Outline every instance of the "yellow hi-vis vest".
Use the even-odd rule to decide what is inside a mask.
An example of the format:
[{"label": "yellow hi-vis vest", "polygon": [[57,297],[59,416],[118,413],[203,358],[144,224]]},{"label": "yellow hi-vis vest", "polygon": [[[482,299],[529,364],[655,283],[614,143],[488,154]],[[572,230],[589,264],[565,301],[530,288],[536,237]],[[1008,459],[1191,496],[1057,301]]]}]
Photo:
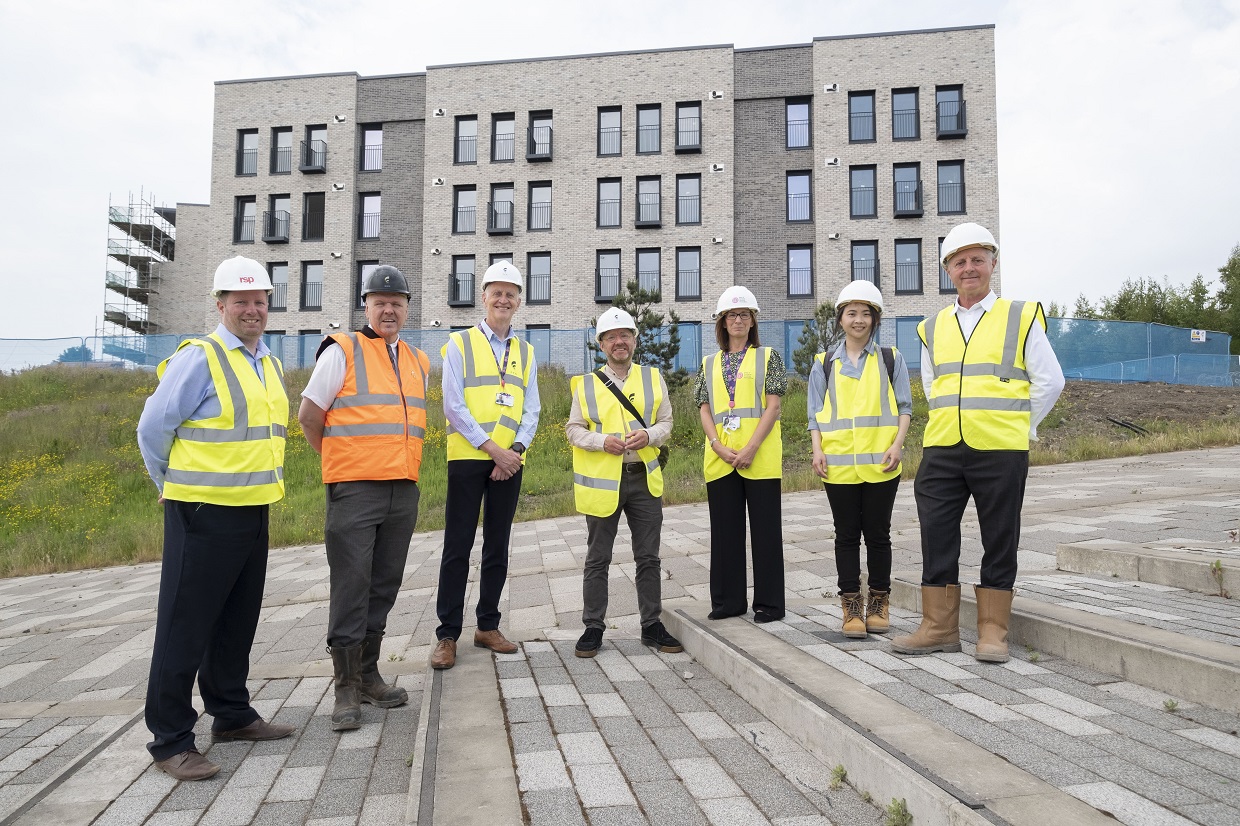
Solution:
[{"label": "yellow hi-vis vest", "polygon": [[952,306],[919,323],[918,334],[932,361],[934,373],[929,402],[930,412],[923,442],[924,446],[951,446],[962,442],[977,450],[1028,450],[1031,413],[1029,394],[1030,383],[1024,359],[1026,339],[1034,323],[1046,324],[1041,304],[1034,302],[1014,302],[1000,298],[982,317],[966,343]]},{"label": "yellow hi-vis vest", "polygon": [[[604,517],[614,514],[619,504],[619,490],[623,467],[623,457],[600,451],[586,450],[573,446],[574,489],[576,509],[582,514]],[[570,387],[577,399],[589,431],[623,438],[625,434],[642,427],[597,376],[592,374],[571,377]],[[663,399],[662,385],[656,369],[634,364],[621,390],[639,412],[649,426]],[[636,452],[645,465],[648,490],[653,497],[661,497],[663,490],[663,478],[658,458],[660,449],[649,445]]]},{"label": "yellow hi-vis vest", "polygon": [[[708,397],[718,439],[726,446],[738,451],[750,441],[766,408],[765,378],[771,352],[769,347],[748,347],[738,370],[735,391],[735,406],[731,408],[722,369],[722,352],[716,353],[703,359],[703,368],[708,390]],[[750,467],[736,471],[745,477],[753,479],[782,478],[782,442],[780,421],[776,420],[772,429],[758,450]],[[734,468],[718,457],[707,440],[704,444],[704,476],[707,483],[732,473]],[[741,421],[739,429],[732,431],[724,429],[724,419],[729,415],[737,415]]]},{"label": "yellow hi-vis vest", "polygon": [[[220,336],[214,333],[202,339],[187,340],[178,347],[197,346],[204,350],[221,411],[219,415],[208,419],[184,421],[176,430],[163,487],[163,496],[170,500],[237,506],[270,504],[283,498],[285,491],[283,472],[289,405],[280,362],[271,354],[261,360],[264,378],[261,383],[253,367],[237,349],[228,349]],[[167,365],[167,359],[156,368],[161,378]]]},{"label": "yellow hi-vis vest", "polygon": [[[463,384],[464,400],[474,419],[497,445],[505,449],[511,448],[521,419],[525,389],[528,384],[534,361],[533,347],[515,336],[510,336],[509,361],[506,367],[503,392],[512,395],[512,407],[497,404],[496,397],[501,392],[500,373],[496,358],[486,335],[478,326],[466,330],[454,332],[441,350],[441,356],[446,359],[448,348],[455,341],[463,356]],[[465,459],[491,460],[485,452],[473,446],[448,423],[447,430],[447,457],[449,461]],[[523,464],[528,452],[522,456]]]},{"label": "yellow hi-vis vest", "polygon": [[[887,481],[900,475],[900,465],[891,471],[882,471],[882,456],[893,444],[898,433],[899,419],[896,397],[881,354],[877,350],[865,356],[861,377],[857,379],[843,375],[841,360],[832,360],[832,372],[823,405],[816,418],[822,451],[826,455],[830,484],[850,484]],[[816,356],[815,369],[822,370],[826,357],[825,352]]]}]

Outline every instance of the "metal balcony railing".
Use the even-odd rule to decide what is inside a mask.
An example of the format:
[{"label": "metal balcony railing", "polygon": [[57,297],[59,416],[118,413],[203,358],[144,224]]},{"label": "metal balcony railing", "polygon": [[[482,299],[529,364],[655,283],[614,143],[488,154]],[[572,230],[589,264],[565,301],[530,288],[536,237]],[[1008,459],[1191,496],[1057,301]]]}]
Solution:
[{"label": "metal balcony railing", "polygon": [[234,241],[240,243],[253,242],[255,235],[255,219],[253,215],[236,218],[234,230]]},{"label": "metal balcony railing", "polygon": [[552,205],[550,202],[532,203],[530,209],[529,230],[546,230],[551,229],[552,223]]},{"label": "metal balcony railing", "polygon": [[655,153],[660,151],[660,125],[655,125],[638,126],[638,152],[643,153]]},{"label": "metal balcony railing", "polygon": [[449,287],[449,306],[474,306],[474,272],[459,272],[450,274]]},{"label": "metal balcony railing", "polygon": [[615,227],[620,225],[620,202],[617,198],[616,200],[600,200],[598,204],[598,226],[603,227]]},{"label": "metal balcony railing", "polygon": [[806,296],[812,294],[812,268],[799,268],[789,268],[788,273],[788,292],[790,296]]},{"label": "metal balcony railing", "polygon": [[514,161],[515,135],[511,133],[495,134],[492,161]]},{"label": "metal balcony railing", "polygon": [[456,141],[456,150],[455,162],[471,164],[476,162],[477,147],[476,146],[477,140],[476,136],[457,136]]},{"label": "metal balcony railing", "polygon": [[895,288],[897,293],[921,293],[922,286],[921,266],[919,262],[897,262],[895,266]]},{"label": "metal balcony railing", "polygon": [[322,305],[323,283],[320,281],[303,281],[301,293],[301,310],[322,310]]},{"label": "metal balcony railing", "polygon": [[307,211],[303,217],[303,240],[310,241],[323,241],[324,235],[325,213],[322,211]]},{"label": "metal balcony railing", "polygon": [[511,234],[513,230],[513,203],[509,201],[493,201],[489,203],[487,233],[492,234]]},{"label": "metal balcony railing", "polygon": [[677,222],[681,224],[696,224],[701,222],[700,200],[700,196],[695,195],[693,196],[679,196],[677,204]]},{"label": "metal balcony railing", "polygon": [[677,298],[697,298],[701,296],[700,269],[683,269],[677,272]]},{"label": "metal balcony railing", "polygon": [[875,118],[873,112],[855,113],[850,115],[850,127],[849,137],[851,141],[875,141]]},{"label": "metal balcony railing", "polygon": [[374,213],[363,213],[359,215],[359,239],[374,239],[380,237],[380,221],[381,213],[376,212]]},{"label": "metal balcony railing", "polygon": [[270,243],[285,243],[289,241],[289,236],[291,216],[288,211],[265,211],[263,215],[263,241]]},{"label": "metal balcony railing", "polygon": [[621,154],[622,136],[620,127],[600,127],[598,137],[598,155],[617,155]]},{"label": "metal balcony railing", "polygon": [[383,144],[372,144],[363,146],[363,171],[378,171],[382,169],[383,161]]},{"label": "metal balcony railing", "polygon": [[875,189],[871,187],[852,187],[850,194],[850,217],[854,218],[863,217],[875,217],[877,213],[876,206]]},{"label": "metal balcony railing", "polygon": [[658,227],[661,223],[661,199],[659,193],[639,193],[637,197],[637,207],[636,226],[643,227]]},{"label": "metal balcony railing", "polygon": [[597,268],[596,273],[596,302],[608,302],[620,292],[620,268]]},{"label": "metal balcony railing", "polygon": [[326,168],[327,142],[322,140],[301,141],[301,157],[300,172],[324,173]]},{"label": "metal balcony railing", "polygon": [[701,151],[701,119],[697,117],[683,117],[678,120],[676,151],[682,152]]},{"label": "metal balcony railing", "polygon": [[910,139],[918,137],[918,121],[919,113],[917,109],[893,110],[893,139]]},{"label": "metal balcony railing", "polygon": [[936,104],[937,116],[937,137],[942,138],[967,137],[966,102],[962,99],[957,101],[941,101]]},{"label": "metal balcony railing", "polygon": [[786,144],[788,148],[800,148],[809,146],[810,133],[808,120],[789,120],[787,123],[787,137]]},{"label": "metal balcony railing", "polygon": [[549,273],[543,274],[530,274],[528,280],[528,303],[549,303],[551,296],[551,277]]},{"label": "metal balcony railing", "polygon": [[938,213],[943,214],[965,213],[964,190],[964,183],[954,182],[940,182],[938,186]]},{"label": "metal balcony railing", "polygon": [[527,153],[527,160],[551,160],[553,151],[553,128],[549,126],[536,126],[528,128]]},{"label": "metal balcony railing", "polygon": [[273,146],[271,152],[271,172],[275,174],[288,173],[292,171],[292,162],[293,150],[291,145],[287,146]]},{"label": "metal balcony railing", "polygon": [[906,181],[899,181],[895,182],[894,203],[894,217],[919,217],[923,215],[922,198],[922,182],[919,180],[914,182]]},{"label": "metal balcony railing", "polygon": [[852,262],[852,281],[867,281],[878,287],[878,261],[875,259],[854,259]]},{"label": "metal balcony railing", "polygon": [[272,294],[269,305],[269,310],[274,311],[283,311],[287,310],[288,285],[286,281],[273,284]]},{"label": "metal balcony railing", "polygon": [[476,207],[472,206],[462,206],[456,208],[454,222],[454,233],[474,233],[476,229]]},{"label": "metal balcony railing", "polygon": [[243,148],[237,150],[237,164],[236,175],[257,175],[257,168],[258,148]]},{"label": "metal balcony railing", "polygon": [[788,193],[787,200],[788,221],[809,221],[811,218],[811,206],[810,195],[807,193]]},{"label": "metal balcony railing", "polygon": [[638,270],[638,278],[639,288],[647,291],[656,292],[660,291],[660,272],[658,269],[650,270]]}]

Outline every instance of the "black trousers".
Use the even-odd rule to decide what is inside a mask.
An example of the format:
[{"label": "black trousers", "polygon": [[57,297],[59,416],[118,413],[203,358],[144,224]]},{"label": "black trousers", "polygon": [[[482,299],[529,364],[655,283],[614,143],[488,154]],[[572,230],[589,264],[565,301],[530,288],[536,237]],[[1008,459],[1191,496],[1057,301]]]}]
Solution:
[{"label": "black trousers", "polygon": [[269,506],[225,506],[165,500],[164,545],[154,644],[145,708],[146,723],[155,738],[147,747],[155,761],[162,761],[195,746],[193,729],[198,716],[190,700],[196,675],[206,711],[214,717],[213,731],[228,731],[244,727],[260,717],[252,707],[246,685],[250,653],[260,612],[267,564]]},{"label": "black trousers", "polygon": [[729,615],[742,615],[748,610],[745,542],[746,512],[748,508],[754,586],[753,609],[781,618],[785,612],[781,509],[781,479],[749,479],[734,470],[722,478],[706,483],[711,527],[710,593],[713,611]]},{"label": "black trousers", "polygon": [[836,484],[824,483],[832,513],[835,533],[835,558],[837,570],[837,583],[840,593],[857,593],[860,589],[860,545],[864,534],[868,578],[868,588],[872,591],[889,591],[892,551],[890,532],[892,510],[900,481],[898,477],[878,483]]},{"label": "black trousers", "polygon": [[448,481],[445,517],[446,523],[437,599],[437,613],[440,623],[436,631],[437,639],[458,639],[461,633],[471,551],[476,535],[480,510],[484,513],[478,604],[476,610],[477,628],[484,631],[497,629],[501,615],[497,607],[506,581],[511,529],[519,497],[523,469],[506,481],[492,481],[490,475],[495,466],[491,460],[457,460],[448,462]]},{"label": "black trousers", "polygon": [[959,584],[960,522],[969,499],[973,498],[977,512],[983,549],[980,584],[988,588],[1011,590],[1016,578],[1021,513],[1029,463],[1028,451],[978,451],[962,443],[952,447],[925,447],[914,490],[921,530],[923,569],[922,583],[926,585]]}]

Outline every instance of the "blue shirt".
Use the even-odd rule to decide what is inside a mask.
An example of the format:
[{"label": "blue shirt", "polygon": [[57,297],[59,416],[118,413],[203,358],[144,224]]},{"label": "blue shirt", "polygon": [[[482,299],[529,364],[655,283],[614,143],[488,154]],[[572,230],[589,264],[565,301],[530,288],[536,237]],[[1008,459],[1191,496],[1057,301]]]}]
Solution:
[{"label": "blue shirt", "polygon": [[[478,448],[491,437],[477,422],[465,402],[463,378],[464,371],[463,354],[451,337],[447,347],[441,383],[445,416],[454,429],[466,439],[474,448]],[[537,363],[531,359],[530,376],[525,392],[520,422],[513,441],[529,447],[537,429],[541,407],[537,379]],[[509,338],[501,338],[483,320],[478,326],[487,338],[497,363],[503,358],[506,341],[518,338],[510,333]]]},{"label": "blue shirt", "polygon": [[[807,394],[808,431],[817,431],[818,427],[816,417],[823,408],[828,385],[824,373],[815,362],[809,376]],[[892,383],[897,405],[897,415],[912,415],[911,387],[907,365],[901,353],[895,349]],[[854,365],[846,354],[845,343],[841,342],[827,361],[838,360],[841,366],[840,371],[842,376],[859,380],[871,354],[877,355],[880,368],[885,370],[886,368],[877,344],[872,339],[864,348],[864,356]]]},{"label": "blue shirt", "polygon": [[[168,362],[164,373],[155,391],[147,400],[137,428],[138,445],[149,474],[161,493],[176,429],[188,420],[202,420],[220,415],[221,407],[204,350],[196,345],[179,349]],[[264,378],[261,362],[271,351],[260,338],[256,353],[251,354],[242,341],[220,324],[214,332],[220,336],[227,350],[240,349],[242,355],[254,368],[261,382]]]}]

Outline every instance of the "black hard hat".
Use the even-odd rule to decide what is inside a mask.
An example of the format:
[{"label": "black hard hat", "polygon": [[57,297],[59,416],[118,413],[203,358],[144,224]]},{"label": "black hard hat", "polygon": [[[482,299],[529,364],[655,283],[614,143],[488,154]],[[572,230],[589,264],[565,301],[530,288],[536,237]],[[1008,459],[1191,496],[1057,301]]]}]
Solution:
[{"label": "black hard hat", "polygon": [[361,294],[363,298],[371,293],[396,293],[405,295],[408,299],[412,296],[405,277],[401,271],[394,266],[386,265],[381,265],[372,270],[366,277]]}]

